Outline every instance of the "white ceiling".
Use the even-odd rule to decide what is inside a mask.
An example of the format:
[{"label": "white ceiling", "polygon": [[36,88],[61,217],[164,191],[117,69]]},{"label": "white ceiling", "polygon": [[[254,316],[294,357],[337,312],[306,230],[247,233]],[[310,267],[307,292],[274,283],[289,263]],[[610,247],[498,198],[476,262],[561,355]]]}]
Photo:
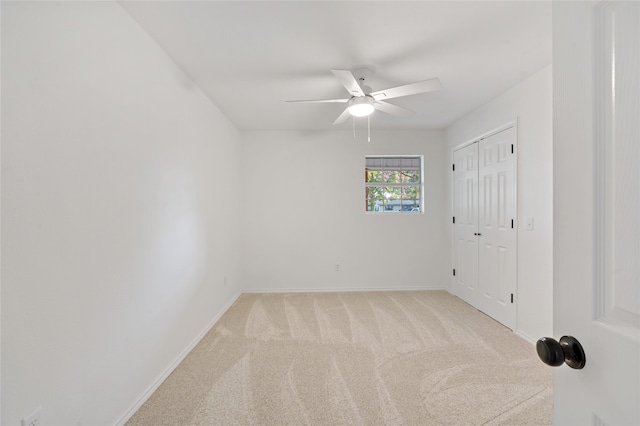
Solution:
[{"label": "white ceiling", "polygon": [[[345,104],[289,104],[285,100],[343,98],[349,95],[329,70],[369,67],[374,74],[365,81],[374,91],[436,77],[440,79],[443,90],[388,101],[418,112],[410,118],[397,118],[377,111],[371,118],[371,126],[377,128],[443,128],[551,63],[551,4],[545,1],[421,1],[417,2],[323,1],[319,2],[169,1],[120,1],[121,5],[230,119],[241,129],[289,129],[310,130],[331,128],[333,120],[344,110]],[[349,128],[353,124],[349,120],[337,126]]]}]

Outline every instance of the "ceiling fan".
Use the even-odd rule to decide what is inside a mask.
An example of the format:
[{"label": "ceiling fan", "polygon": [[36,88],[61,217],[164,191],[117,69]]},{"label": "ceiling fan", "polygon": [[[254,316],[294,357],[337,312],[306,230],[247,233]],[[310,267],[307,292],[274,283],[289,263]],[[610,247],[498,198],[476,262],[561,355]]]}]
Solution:
[{"label": "ceiling fan", "polygon": [[351,71],[345,70],[331,70],[343,86],[344,86],[351,96],[349,98],[337,99],[313,100],[295,100],[286,102],[303,103],[348,103],[347,107],[333,123],[335,125],[346,121],[349,116],[360,117],[368,116],[377,110],[399,117],[406,117],[415,114],[415,112],[399,106],[386,102],[386,100],[399,97],[412,95],[441,89],[442,86],[438,78],[431,79],[378,91],[372,92],[369,86],[364,85],[365,78],[364,76],[357,78]]}]

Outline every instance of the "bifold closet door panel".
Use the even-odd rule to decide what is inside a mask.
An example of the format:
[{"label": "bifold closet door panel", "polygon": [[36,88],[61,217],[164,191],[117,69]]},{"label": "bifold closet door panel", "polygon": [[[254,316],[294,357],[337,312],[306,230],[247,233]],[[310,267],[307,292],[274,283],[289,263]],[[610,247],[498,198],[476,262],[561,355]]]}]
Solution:
[{"label": "bifold closet door panel", "polygon": [[477,142],[454,152],[454,192],[453,196],[454,204],[454,251],[455,261],[454,294],[469,303],[475,306],[479,301],[478,288],[478,252],[477,241],[478,219],[478,157]]},{"label": "bifold closet door panel", "polygon": [[510,328],[515,328],[515,306],[511,301],[516,289],[516,240],[515,217],[516,199],[515,176],[515,156],[512,149],[516,139],[516,129],[512,127],[479,141],[479,201],[478,210],[479,214],[478,263],[478,291],[481,297],[478,308]]}]

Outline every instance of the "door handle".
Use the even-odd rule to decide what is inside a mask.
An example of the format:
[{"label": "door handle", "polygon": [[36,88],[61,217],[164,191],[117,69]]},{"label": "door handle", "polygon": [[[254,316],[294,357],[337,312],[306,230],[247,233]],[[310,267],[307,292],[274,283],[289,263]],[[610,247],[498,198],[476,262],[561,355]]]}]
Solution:
[{"label": "door handle", "polygon": [[574,369],[580,369],[584,368],[586,361],[586,357],[583,349],[578,340],[571,336],[562,336],[559,342],[549,337],[543,337],[538,340],[536,344],[537,353],[540,359],[546,364],[554,367],[561,366],[564,362],[570,367]]}]

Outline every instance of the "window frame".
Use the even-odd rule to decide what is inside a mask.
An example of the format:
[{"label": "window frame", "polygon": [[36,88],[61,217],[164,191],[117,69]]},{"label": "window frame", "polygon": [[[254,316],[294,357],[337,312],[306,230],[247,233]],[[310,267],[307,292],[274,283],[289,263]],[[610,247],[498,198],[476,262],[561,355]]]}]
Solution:
[{"label": "window frame", "polygon": [[[418,154],[407,154],[377,155],[365,155],[365,180],[364,184],[365,198],[365,214],[371,214],[375,215],[386,214],[407,214],[411,215],[420,214],[424,214],[425,210],[424,203],[424,155]],[[405,183],[391,182],[367,182],[369,170],[368,160],[377,158],[386,159],[396,158],[419,159],[419,182],[409,182]],[[368,189],[371,187],[415,187],[419,187],[419,205],[417,211],[399,210],[385,210],[375,211],[369,210],[369,198]],[[385,169],[387,170],[399,172],[404,170],[401,165],[396,168]]]}]

